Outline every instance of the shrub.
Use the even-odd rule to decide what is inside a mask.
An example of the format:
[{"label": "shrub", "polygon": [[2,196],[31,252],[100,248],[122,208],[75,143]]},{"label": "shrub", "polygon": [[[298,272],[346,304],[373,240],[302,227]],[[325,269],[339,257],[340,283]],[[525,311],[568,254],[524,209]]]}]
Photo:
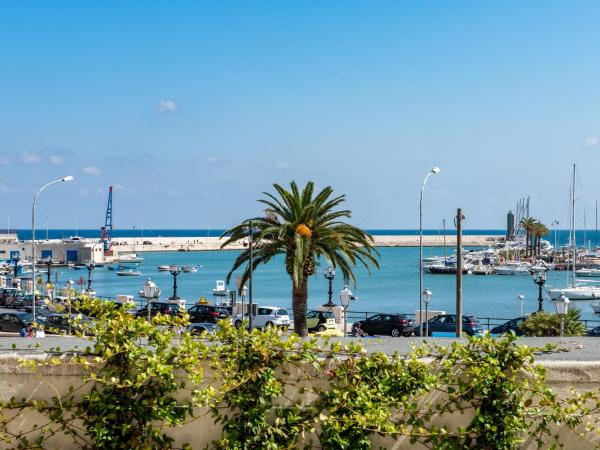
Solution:
[{"label": "shrub", "polygon": [[[557,314],[551,314],[544,311],[537,312],[528,317],[520,326],[520,328],[526,336],[535,336],[539,337],[552,336],[560,336],[560,316]],[[580,336],[586,334],[585,326],[580,319],[581,317],[580,310],[576,308],[570,308],[564,318],[564,336]]]}]

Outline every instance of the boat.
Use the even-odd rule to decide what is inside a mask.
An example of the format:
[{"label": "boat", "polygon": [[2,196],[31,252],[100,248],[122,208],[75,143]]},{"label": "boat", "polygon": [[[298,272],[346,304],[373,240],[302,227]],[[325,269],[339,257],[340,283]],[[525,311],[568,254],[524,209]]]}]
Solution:
[{"label": "boat", "polygon": [[161,271],[170,271],[170,265],[160,265],[159,267],[158,265],[158,270]]},{"label": "boat", "polygon": [[119,276],[140,276],[142,272],[131,269],[127,269],[129,270],[121,270],[114,272]]},{"label": "boat", "polygon": [[585,268],[581,269],[575,270],[575,275],[578,277],[599,277],[600,279],[600,268]]},{"label": "boat", "polygon": [[124,254],[119,258],[118,262],[122,264],[125,263],[139,263],[143,262],[143,258],[138,256],[134,253],[127,253],[129,254]]},{"label": "boat", "polygon": [[530,274],[531,265],[525,262],[509,261],[502,265],[498,265],[493,267],[494,273],[497,275],[503,275],[520,276],[525,275],[529,276]]},{"label": "boat", "polygon": [[600,285],[594,285],[591,280],[584,282],[576,278],[577,253],[575,219],[575,197],[576,165],[573,164],[571,200],[571,219],[570,242],[571,262],[570,266],[571,272],[571,284],[566,287],[555,287],[547,290],[549,296],[551,300],[557,300],[562,294],[571,300],[587,300],[600,299]]},{"label": "boat", "polygon": [[190,265],[187,265],[182,267],[182,271],[185,273],[197,272],[198,270],[196,266],[194,265],[188,266]]},{"label": "boat", "polygon": [[84,270],[86,269],[86,265],[82,264],[77,264],[73,266],[73,269],[76,270]]},{"label": "boat", "polygon": [[474,266],[471,272],[475,275],[488,275],[493,273],[493,267],[489,265],[479,264],[475,266]]},{"label": "boat", "polygon": [[594,312],[600,314],[600,303],[594,303],[596,304],[591,304],[591,307]]},{"label": "boat", "polygon": [[218,296],[227,296],[229,295],[229,291],[226,287],[225,282],[222,280],[216,280],[216,284],[214,289],[212,289],[213,295]]}]

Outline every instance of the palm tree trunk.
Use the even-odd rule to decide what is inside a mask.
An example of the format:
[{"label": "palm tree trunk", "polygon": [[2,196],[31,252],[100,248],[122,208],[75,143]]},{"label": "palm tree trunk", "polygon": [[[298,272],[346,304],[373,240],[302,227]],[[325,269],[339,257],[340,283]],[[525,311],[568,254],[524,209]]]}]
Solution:
[{"label": "palm tree trunk", "polygon": [[308,276],[303,276],[300,287],[293,283],[292,294],[292,308],[294,316],[294,330],[297,335],[302,337],[307,336],[307,323],[306,319],[307,309],[308,283]]},{"label": "palm tree trunk", "polygon": [[530,239],[529,232],[527,229],[526,234],[526,251],[525,256],[526,258],[529,257],[529,249]]}]

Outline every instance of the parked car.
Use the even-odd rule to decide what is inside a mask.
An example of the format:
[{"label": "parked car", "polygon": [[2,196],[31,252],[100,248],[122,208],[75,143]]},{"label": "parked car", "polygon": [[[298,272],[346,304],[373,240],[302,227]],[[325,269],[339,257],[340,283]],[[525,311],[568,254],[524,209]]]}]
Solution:
[{"label": "parked car", "polygon": [[26,292],[19,290],[14,289],[16,290],[13,290],[7,291],[4,297],[4,306],[8,308],[16,308],[18,304],[18,298],[24,295],[26,295]]},{"label": "parked car", "polygon": [[[169,315],[179,315],[180,311],[179,305],[174,303],[160,302],[151,302],[150,314],[153,317],[158,314]],[[135,312],[135,317],[147,317],[147,307],[142,307]]]},{"label": "parked car", "polygon": [[501,325],[495,327],[490,330],[490,334],[504,334],[508,333],[512,331],[518,336],[522,336],[523,332],[520,328],[520,326],[528,316],[521,316],[510,320]]},{"label": "parked car", "polygon": [[[275,306],[262,306],[257,308],[257,314],[252,319],[252,324],[253,328],[277,327],[286,330],[289,328],[290,322],[290,318],[286,309]],[[248,320],[249,318],[248,313],[243,316],[239,314],[233,318],[234,325],[238,328],[242,326],[243,320]]]},{"label": "parked car", "polygon": [[230,318],[230,313],[226,307],[211,305],[201,304],[197,304],[187,310],[190,317],[190,322],[195,323],[216,323],[220,320]]},{"label": "parked car", "polygon": [[[36,304],[36,322],[45,322],[48,316],[52,314],[56,314],[57,313],[56,309],[45,304],[42,305]],[[26,313],[32,314],[34,308],[30,305],[22,308]]]},{"label": "parked car", "polygon": [[333,330],[337,329],[333,312],[329,311],[313,311],[308,312],[306,316],[307,322],[307,327],[309,332],[321,332],[325,331],[329,329]]},{"label": "parked car", "polygon": [[20,292],[18,289],[14,288],[7,287],[5,288],[1,288],[0,291],[0,306],[7,307],[7,303],[6,303],[8,298],[15,295]]},{"label": "parked car", "polygon": [[94,334],[93,326],[94,328],[94,322],[87,316],[79,316],[75,314],[70,315],[66,314],[51,314],[46,317],[45,327],[47,333],[58,334],[65,334],[79,332],[89,336]]},{"label": "parked car", "polygon": [[587,336],[589,336],[600,337],[600,326],[599,326],[587,331]]},{"label": "parked car", "polygon": [[31,314],[24,312],[8,312],[4,313],[0,313],[0,331],[7,332],[14,332],[18,333],[25,327],[26,327],[33,322],[33,318]]},{"label": "parked car", "polygon": [[[32,307],[32,301],[33,297],[30,293],[16,298],[18,299],[16,303],[19,308]],[[43,296],[36,293],[36,308],[44,305],[46,300],[50,300],[47,296]]]},{"label": "parked car", "polygon": [[192,323],[187,327],[187,331],[193,334],[202,334],[207,333],[212,334],[219,330],[219,326],[214,323],[208,323]]},{"label": "parked car", "polygon": [[[448,333],[455,332],[456,328],[456,314],[445,314],[443,315],[439,315],[429,319],[428,324],[429,337],[435,332],[443,332]],[[470,336],[478,335],[483,333],[483,329],[474,316],[462,316],[462,329],[464,333]],[[424,336],[425,334],[425,325],[421,324],[419,328],[419,335]]]},{"label": "parked car", "polygon": [[353,327],[353,331],[355,331],[359,328],[365,333],[369,335],[390,335],[394,337],[398,337],[401,335],[410,336],[414,333],[415,329],[413,320],[408,318],[402,314],[377,314],[366,319],[354,323]]}]

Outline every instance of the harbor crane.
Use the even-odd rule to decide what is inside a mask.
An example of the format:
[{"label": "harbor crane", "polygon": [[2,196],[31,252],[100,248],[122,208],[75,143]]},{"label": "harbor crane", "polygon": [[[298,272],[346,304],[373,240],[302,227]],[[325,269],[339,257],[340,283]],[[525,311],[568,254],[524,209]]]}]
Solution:
[{"label": "harbor crane", "polygon": [[112,220],[112,197],[113,187],[109,185],[109,192],[107,205],[105,217],[105,225],[100,228],[100,240],[103,245],[104,251],[106,253],[110,251],[112,242],[111,239],[113,227]]}]

